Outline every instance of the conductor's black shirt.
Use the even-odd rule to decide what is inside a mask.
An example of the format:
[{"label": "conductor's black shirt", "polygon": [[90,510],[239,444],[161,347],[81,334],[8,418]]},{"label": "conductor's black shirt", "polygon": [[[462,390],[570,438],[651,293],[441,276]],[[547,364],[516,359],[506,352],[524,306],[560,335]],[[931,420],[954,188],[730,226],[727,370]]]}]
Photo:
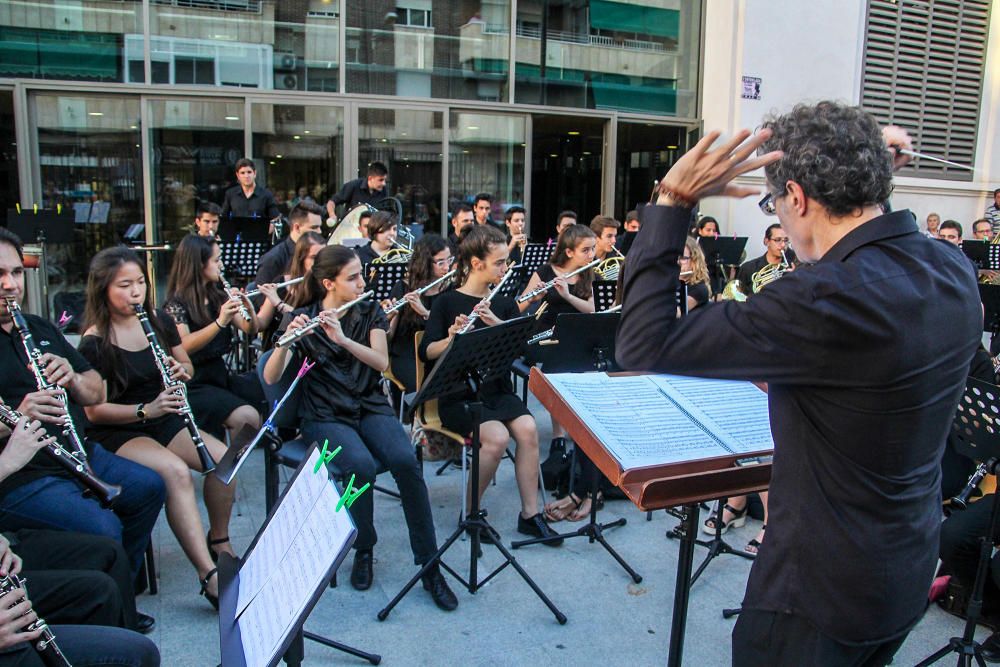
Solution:
[{"label": "conductor's black shirt", "polygon": [[699,308],[677,322],[671,299],[678,276],[677,258],[683,247],[690,212],[682,208],[650,206],[642,210],[642,226],[624,267],[624,308],[617,341],[617,358],[624,367],[698,376],[767,382],[770,420],[775,446],[766,536],[751,571],[743,608],[801,615],[823,633],[844,644],[880,643],[904,635],[924,613],[937,559],[941,515],[940,466],[945,440],[981,334],[982,316],[974,272],[958,248],[922,236],[908,210],[878,216],[848,233],[814,265],[787,274],[745,303],[727,301]]}]

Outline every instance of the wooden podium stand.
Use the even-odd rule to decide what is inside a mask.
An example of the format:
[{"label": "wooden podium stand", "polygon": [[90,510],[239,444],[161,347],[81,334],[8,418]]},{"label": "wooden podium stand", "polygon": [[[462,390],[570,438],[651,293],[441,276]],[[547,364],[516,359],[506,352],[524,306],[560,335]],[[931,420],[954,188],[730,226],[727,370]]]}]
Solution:
[{"label": "wooden podium stand", "polygon": [[678,563],[668,663],[669,667],[680,667],[681,663],[695,541],[698,527],[698,503],[718,498],[742,495],[767,489],[771,471],[771,462],[740,466],[736,462],[754,455],[741,454],[637,468],[624,469],[588,426],[570,407],[541,371],[532,367],[529,379],[529,389],[607,478],[624,493],[640,510],[653,510],[682,506]]}]

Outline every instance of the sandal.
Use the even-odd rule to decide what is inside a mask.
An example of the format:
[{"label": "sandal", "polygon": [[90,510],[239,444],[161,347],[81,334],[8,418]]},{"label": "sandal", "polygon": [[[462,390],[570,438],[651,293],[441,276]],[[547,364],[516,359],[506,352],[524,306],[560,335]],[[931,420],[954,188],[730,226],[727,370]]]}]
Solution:
[{"label": "sandal", "polygon": [[763,534],[766,529],[766,524],[763,524],[760,530],[760,535],[761,539],[759,541],[756,537],[749,541],[744,549],[745,552],[754,556],[758,554],[761,544],[762,546]]},{"label": "sandal", "polygon": [[219,611],[219,596],[210,594],[207,589],[208,584],[212,577],[218,575],[218,568],[214,568],[208,572],[204,578],[199,580],[201,585],[200,593],[199,594],[205,597],[208,602],[213,606],[215,610]]},{"label": "sandal", "polygon": [[[604,508],[604,500],[602,492],[598,492],[596,500],[593,500],[589,494],[585,497],[583,502],[574,510],[568,515],[568,520],[576,522],[588,519],[592,510],[599,511]],[[594,508],[591,507],[591,502],[593,502]]]},{"label": "sandal", "polygon": [[210,533],[206,533],[206,544],[213,563],[218,563],[219,553],[212,548],[215,545],[223,544],[230,541],[229,536],[213,540],[210,537]]},{"label": "sandal", "polygon": [[726,503],[723,508],[721,513],[717,512],[705,520],[702,529],[704,533],[715,535],[717,528],[717,521],[719,521],[720,514],[724,517],[726,510],[734,517],[727,522],[723,518],[720,535],[724,535],[730,528],[741,528],[745,523],[749,505],[749,502],[741,509],[737,509]]},{"label": "sandal", "polygon": [[577,511],[581,507],[583,500],[571,493],[561,499],[544,507],[544,515],[546,520],[550,522],[556,522],[565,520]]}]

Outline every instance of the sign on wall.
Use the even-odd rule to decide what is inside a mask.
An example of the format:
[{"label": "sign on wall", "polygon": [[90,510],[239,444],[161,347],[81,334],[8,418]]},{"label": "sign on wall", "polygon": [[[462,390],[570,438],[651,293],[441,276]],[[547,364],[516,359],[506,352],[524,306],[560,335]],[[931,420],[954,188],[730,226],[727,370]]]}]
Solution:
[{"label": "sign on wall", "polygon": [[742,98],[745,99],[757,100],[761,99],[761,89],[762,79],[757,77],[742,76]]}]

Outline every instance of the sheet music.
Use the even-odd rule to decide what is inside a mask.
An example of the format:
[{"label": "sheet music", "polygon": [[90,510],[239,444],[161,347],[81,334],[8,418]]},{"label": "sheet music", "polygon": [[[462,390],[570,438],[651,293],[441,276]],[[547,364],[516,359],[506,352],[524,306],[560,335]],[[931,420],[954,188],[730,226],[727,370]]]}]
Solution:
[{"label": "sheet music", "polygon": [[[262,534],[255,547],[240,570],[240,591],[237,615],[247,665],[267,665],[278,661],[277,652],[284,638],[292,631],[297,620],[305,611],[314,591],[326,583],[326,576],[331,566],[349,543],[355,529],[347,510],[335,511],[341,496],[329,478],[324,465],[319,472],[313,472],[320,455],[314,448],[309,458]],[[254,568],[267,570],[254,573],[249,580],[256,590],[252,592],[245,578],[252,558]],[[269,541],[268,552],[261,549],[266,537]],[[281,551],[280,557],[270,560],[271,556]],[[293,509],[283,512],[286,502]]]},{"label": "sheet music", "polygon": [[630,376],[610,377],[602,373],[567,373],[547,375],[548,379],[573,410],[603,443],[624,469],[702,459],[730,454],[713,437],[696,424],[662,393],[662,389],[650,380],[650,376]]},{"label": "sheet music", "polygon": [[699,378],[670,375],[653,375],[648,377],[670,395],[679,405],[707,428],[715,433],[736,454],[770,450],[774,448],[770,426],[767,395],[750,382]]}]

